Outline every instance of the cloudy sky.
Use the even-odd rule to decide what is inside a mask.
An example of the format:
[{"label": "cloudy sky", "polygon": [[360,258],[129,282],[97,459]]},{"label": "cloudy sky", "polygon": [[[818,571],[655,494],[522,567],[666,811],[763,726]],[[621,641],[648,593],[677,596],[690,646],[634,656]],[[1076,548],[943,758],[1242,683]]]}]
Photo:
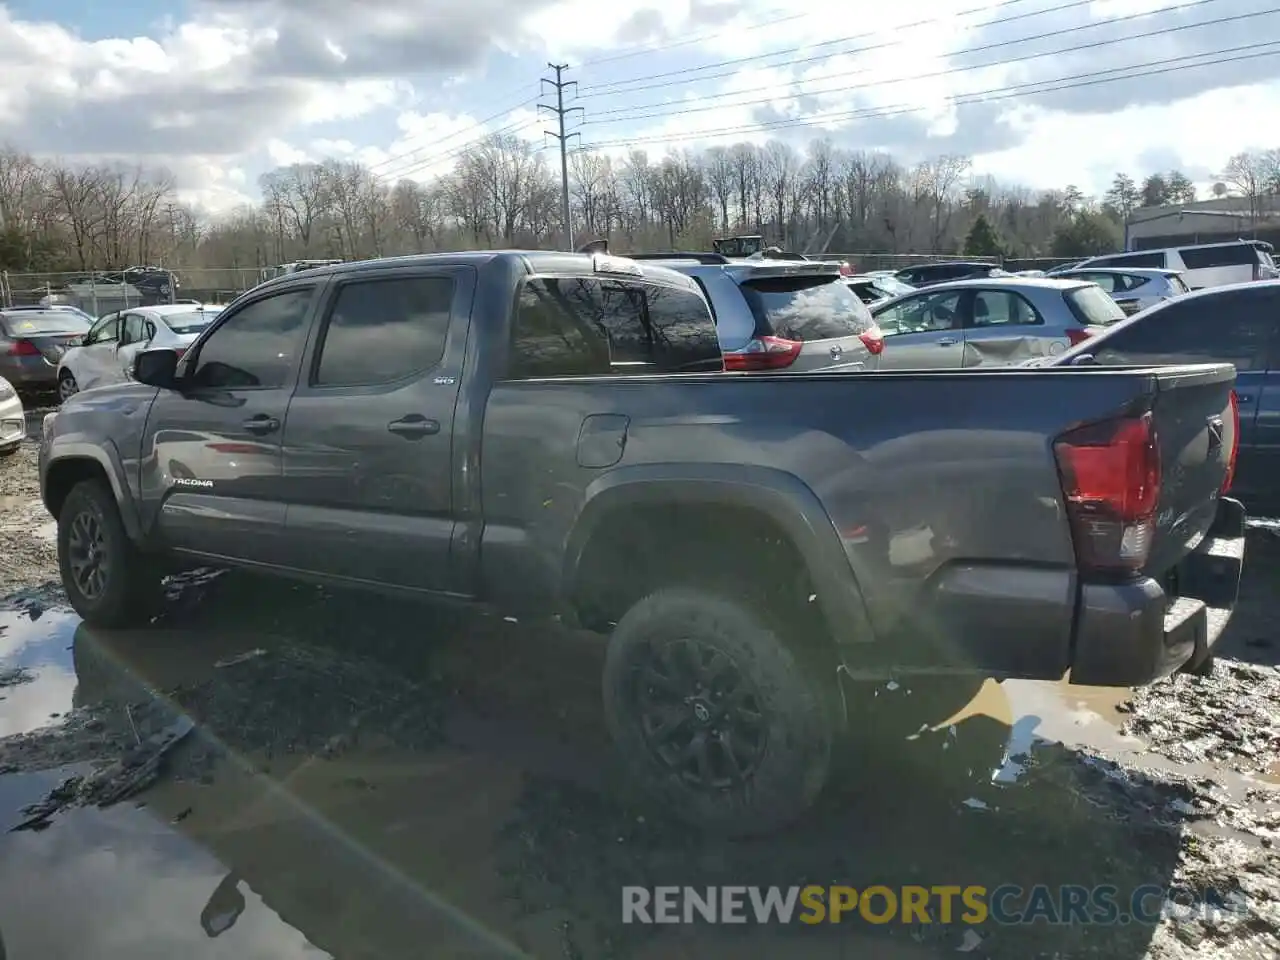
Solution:
[{"label": "cloudy sky", "polygon": [[0,1],[0,142],[41,155],[85,160],[119,158],[168,167],[187,196],[216,211],[255,197],[258,175],[280,164],[332,156],[360,159],[385,178],[432,176],[486,130],[513,131],[542,147],[547,123],[534,110],[548,61],[568,63],[576,144],[620,152],[782,137],[800,146],[821,135],[849,148],[888,150],[906,162],[946,152],[973,155],[976,171],[1035,187],[1078,186],[1099,193],[1119,168],[1137,175],[1176,166],[1209,183],[1230,153],[1280,144],[1280,10],[1274,0],[923,0],[910,4],[870,3],[855,17],[847,0],[468,0],[129,0],[114,4],[81,0]]}]

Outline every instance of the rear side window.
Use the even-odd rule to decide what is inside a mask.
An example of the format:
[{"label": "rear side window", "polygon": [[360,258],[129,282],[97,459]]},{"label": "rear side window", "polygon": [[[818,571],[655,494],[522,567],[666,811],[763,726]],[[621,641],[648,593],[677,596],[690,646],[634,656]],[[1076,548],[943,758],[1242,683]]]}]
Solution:
[{"label": "rear side window", "polygon": [[525,283],[513,328],[512,354],[509,366],[511,379],[547,377],[668,373],[724,369],[714,321],[705,301],[693,291],[651,284],[618,282],[581,278],[537,278]]},{"label": "rear side window", "polygon": [[1276,321],[1275,296],[1239,291],[1212,298],[1166,301],[1166,306],[1154,308],[1093,342],[1081,346],[1100,363],[1131,365],[1230,362],[1240,371],[1265,368],[1268,347]]},{"label": "rear side window", "polygon": [[803,342],[856,336],[872,328],[875,323],[866,305],[838,278],[824,276],[793,276],[760,278],[743,282],[740,287],[756,321],[756,336],[773,336]]},{"label": "rear side window", "polygon": [[1165,267],[1165,255],[1163,250],[1154,252],[1125,254],[1103,257],[1090,262],[1088,266],[1101,267],[1159,268]]},{"label": "rear side window", "polygon": [[1253,246],[1246,244],[1227,244],[1229,245],[1181,248],[1178,252],[1187,269],[1191,270],[1230,266],[1253,265],[1258,262],[1258,254]]},{"label": "rear side window", "polygon": [[1071,311],[1084,326],[1106,326],[1127,318],[1126,314],[1110,296],[1097,286],[1087,286],[1068,291],[1063,295]]},{"label": "rear side window", "polygon": [[980,290],[976,292],[973,302],[973,326],[977,328],[1032,325],[1043,324],[1043,319],[1029,302],[1019,294],[1009,291]]},{"label": "rear side window", "polygon": [[346,283],[339,290],[324,331],[313,384],[320,386],[354,386],[393,382],[435,365],[442,358],[450,319],[455,281],[449,277],[424,277],[420,276]]}]

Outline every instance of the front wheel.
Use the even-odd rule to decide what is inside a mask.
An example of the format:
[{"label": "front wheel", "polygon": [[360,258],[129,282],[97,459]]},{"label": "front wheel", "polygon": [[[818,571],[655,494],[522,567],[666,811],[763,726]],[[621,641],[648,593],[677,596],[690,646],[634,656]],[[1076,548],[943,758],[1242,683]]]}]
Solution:
[{"label": "front wheel", "polygon": [[59,513],[57,542],[61,579],[72,607],[88,624],[109,628],[149,622],[159,597],[161,576],[156,565],[136,548],[125,530],[113,493],[103,480],[86,480],[76,485],[67,496]]},{"label": "front wheel", "polygon": [[74,376],[69,370],[64,370],[59,373],[58,380],[58,393],[60,401],[64,402],[77,393],[79,388]]},{"label": "front wheel", "polygon": [[603,679],[605,714],[620,757],[632,779],[670,813],[698,827],[727,834],[765,833],[796,819],[812,805],[829,778],[835,728],[818,684],[761,616],[739,602],[702,590],[671,588],[652,593],[625,613],[609,640]]}]

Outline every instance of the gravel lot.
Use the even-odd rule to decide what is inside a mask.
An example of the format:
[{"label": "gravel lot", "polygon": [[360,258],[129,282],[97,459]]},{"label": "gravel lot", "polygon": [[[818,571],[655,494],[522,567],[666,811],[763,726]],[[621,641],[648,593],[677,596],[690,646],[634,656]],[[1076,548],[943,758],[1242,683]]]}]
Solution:
[{"label": "gravel lot", "polygon": [[[58,955],[53,932],[92,910],[93,895],[46,912],[52,889],[70,890],[89,867],[56,868],[49,845],[112,846],[93,832],[148,817],[125,844],[143,844],[159,828],[193,840],[224,865],[190,942],[148,914],[134,917],[133,948],[101,956],[162,955],[164,947],[210,956],[211,928],[248,912],[234,934],[247,939],[268,913],[332,956],[419,956],[425,935],[439,956],[654,957],[932,957],[964,952],[990,957],[1271,958],[1280,955],[1280,791],[1275,785],[1280,747],[1280,538],[1264,523],[1252,529],[1241,602],[1212,677],[1177,677],[1092,713],[1055,685],[1027,685],[1039,706],[961,722],[948,744],[960,751],[994,727],[1017,748],[993,780],[985,775],[945,787],[931,761],[903,752],[903,769],[865,770],[834,790],[811,820],[782,836],[748,842],[715,842],[634,807],[614,777],[597,710],[600,644],[550,627],[338,597],[317,589],[208,573],[171,584],[171,607],[151,631],[109,636],[80,626],[61,598],[48,519],[39,508],[33,442],[0,470],[0,819],[29,828],[0,838],[0,927],[13,955]],[[963,928],[948,924],[803,930],[686,928],[674,932],[621,924],[618,893],[623,885],[838,883],[1152,884],[1225,897],[1232,909],[1210,915],[1176,911],[1157,925]],[[54,675],[70,677],[68,692],[39,722],[5,721],[52,688]],[[4,809],[5,784],[30,785],[22,805]],[[163,870],[148,868],[144,888],[155,897],[166,882]],[[235,956],[277,955],[240,940]]]}]

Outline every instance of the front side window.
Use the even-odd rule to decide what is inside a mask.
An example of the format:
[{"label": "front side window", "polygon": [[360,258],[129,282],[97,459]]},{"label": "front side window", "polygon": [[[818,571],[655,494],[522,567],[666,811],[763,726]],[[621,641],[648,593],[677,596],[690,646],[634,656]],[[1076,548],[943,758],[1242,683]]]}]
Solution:
[{"label": "front side window", "polygon": [[90,345],[115,342],[119,339],[119,326],[120,322],[118,314],[112,314],[97,321],[84,338],[84,345]]},{"label": "front side window", "polygon": [[228,316],[200,346],[190,380],[191,386],[197,388],[226,389],[279,388],[290,384],[306,339],[306,322],[313,289],[305,288],[292,290],[253,301]]},{"label": "front side window", "polygon": [[344,283],[338,292],[323,336],[314,383],[323,386],[369,385],[396,381],[436,365],[443,356],[450,322],[455,283],[451,277],[421,276]]},{"label": "front side window", "polygon": [[874,315],[883,336],[940,331],[958,329],[961,324],[960,304],[964,294],[959,291],[934,294],[927,294],[900,301]]}]

